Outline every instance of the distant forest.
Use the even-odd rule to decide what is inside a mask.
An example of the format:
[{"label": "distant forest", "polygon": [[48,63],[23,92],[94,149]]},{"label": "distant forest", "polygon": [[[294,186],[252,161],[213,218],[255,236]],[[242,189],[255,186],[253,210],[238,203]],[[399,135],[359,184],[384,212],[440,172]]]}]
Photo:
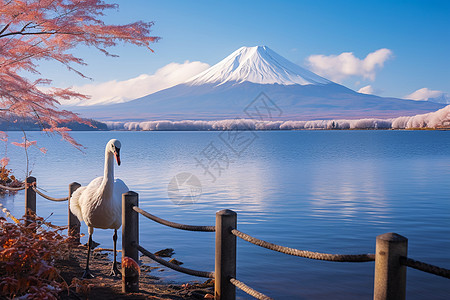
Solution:
[{"label": "distant forest", "polygon": [[[40,124],[30,119],[23,119],[19,121],[15,122],[0,119],[0,131],[41,131],[42,129],[47,127],[46,124]],[[74,131],[100,131],[98,130],[104,131],[108,130],[107,125],[104,123],[90,119],[86,119],[95,127],[91,127],[85,124],[81,124],[76,122],[62,123],[58,126],[63,127],[67,127]]]}]

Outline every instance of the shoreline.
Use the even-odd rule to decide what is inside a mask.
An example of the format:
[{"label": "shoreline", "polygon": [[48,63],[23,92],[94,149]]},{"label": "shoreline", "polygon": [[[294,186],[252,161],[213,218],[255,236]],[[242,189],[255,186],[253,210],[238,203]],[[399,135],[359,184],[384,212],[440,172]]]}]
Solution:
[{"label": "shoreline", "polygon": [[[191,129],[153,129],[149,130],[137,129],[139,130],[131,129],[130,130],[124,129],[93,130],[72,130],[69,132],[210,132],[233,131],[246,131],[269,132],[278,132],[301,131],[449,131],[450,127],[432,127],[434,128],[426,127],[398,128],[372,128],[368,127],[369,128],[304,128],[282,129],[244,129],[240,128],[218,129],[199,130]],[[0,130],[0,131],[9,132],[23,132],[23,130]],[[25,132],[45,132],[42,130],[25,130]]]},{"label": "shoreline", "polygon": [[74,245],[69,251],[68,256],[63,259],[56,261],[55,266],[59,271],[61,276],[67,283],[70,286],[69,291],[65,290],[60,292],[58,298],[64,300],[95,298],[102,299],[170,299],[174,300],[187,299],[205,299],[205,295],[214,295],[214,287],[213,282],[209,281],[203,283],[191,282],[183,284],[169,284],[157,276],[152,275],[153,268],[145,265],[141,265],[141,273],[139,283],[140,292],[126,294],[121,291],[122,282],[120,278],[112,278],[109,274],[112,262],[104,251],[94,251],[91,258],[90,264],[90,268],[95,278],[87,280],[81,280],[81,274],[83,273],[87,247],[84,245]]},{"label": "shoreline", "polygon": [[[438,130],[442,129],[446,130],[450,130],[450,104],[436,111],[412,116],[401,116],[389,118],[371,117],[349,118],[333,118],[306,120],[294,120],[274,118],[269,114],[267,119],[265,115],[258,115],[258,118],[242,118],[207,120],[165,120],[129,121],[125,120],[119,121],[111,121],[88,119],[92,122],[97,126],[93,128],[86,125],[83,127],[77,126],[80,124],[66,124],[71,130],[108,131],[222,131],[266,131],[289,130],[405,130]],[[27,124],[16,124],[12,126],[8,123],[0,125],[0,130],[7,131],[13,129],[21,131],[23,129],[27,130]],[[31,130],[39,129],[36,124],[32,124]]]}]

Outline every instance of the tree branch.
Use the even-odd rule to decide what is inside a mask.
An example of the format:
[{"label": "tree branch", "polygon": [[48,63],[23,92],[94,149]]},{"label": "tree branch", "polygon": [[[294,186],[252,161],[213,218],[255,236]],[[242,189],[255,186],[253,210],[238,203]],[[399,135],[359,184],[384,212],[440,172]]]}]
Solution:
[{"label": "tree branch", "polygon": [[11,22],[7,24],[0,32],[0,36],[8,29],[11,24]]},{"label": "tree branch", "polygon": [[43,34],[52,35],[58,33],[57,31],[51,31],[33,32],[29,32],[15,31],[17,32],[12,32],[1,35],[0,34],[0,38],[1,38],[13,35],[39,35]]}]

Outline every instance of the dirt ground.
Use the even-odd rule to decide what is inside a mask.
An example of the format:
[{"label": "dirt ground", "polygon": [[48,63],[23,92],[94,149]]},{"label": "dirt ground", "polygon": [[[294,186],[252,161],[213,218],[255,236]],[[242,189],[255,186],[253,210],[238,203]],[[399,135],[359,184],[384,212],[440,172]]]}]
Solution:
[{"label": "dirt ground", "polygon": [[121,292],[121,279],[109,276],[110,269],[112,263],[105,251],[94,251],[90,263],[90,269],[95,278],[87,280],[80,280],[84,270],[87,249],[85,245],[79,245],[71,249],[66,259],[57,261],[56,266],[64,280],[71,286],[68,291],[64,291],[59,294],[60,299],[141,299],[208,299],[214,294],[213,287],[214,283],[210,280],[202,284],[189,284],[177,285],[164,283],[161,279],[151,274],[152,268],[145,265],[141,267],[141,273],[139,285],[140,293],[125,294]]}]

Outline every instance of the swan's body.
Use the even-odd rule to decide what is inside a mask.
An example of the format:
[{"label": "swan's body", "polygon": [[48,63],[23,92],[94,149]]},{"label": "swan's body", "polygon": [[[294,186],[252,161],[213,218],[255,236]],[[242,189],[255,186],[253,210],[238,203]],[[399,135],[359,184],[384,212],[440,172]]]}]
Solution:
[{"label": "swan's body", "polygon": [[103,185],[103,177],[98,177],[90,182],[87,186],[79,187],[74,193],[71,199],[70,208],[72,212],[77,216],[80,221],[84,221],[88,227],[90,232],[93,228],[110,229],[118,229],[121,225],[122,199],[122,194],[127,192],[128,188],[122,180],[118,179],[113,180],[113,184],[108,184],[105,189]]},{"label": "swan's body", "polygon": [[114,260],[112,273],[117,276],[119,272],[116,265],[116,253],[117,229],[121,226],[122,198],[122,194],[129,190],[125,183],[119,179],[114,179],[114,156],[119,166],[120,164],[120,149],[121,145],[118,140],[113,139],[108,142],[105,149],[105,159],[104,176],[94,179],[86,186],[78,188],[73,194],[70,200],[70,211],[77,216],[80,221],[85,222],[88,227],[89,236],[87,265],[83,277],[92,277],[89,271],[89,256],[94,228],[109,229],[114,229],[115,233],[113,237],[114,243]]}]

